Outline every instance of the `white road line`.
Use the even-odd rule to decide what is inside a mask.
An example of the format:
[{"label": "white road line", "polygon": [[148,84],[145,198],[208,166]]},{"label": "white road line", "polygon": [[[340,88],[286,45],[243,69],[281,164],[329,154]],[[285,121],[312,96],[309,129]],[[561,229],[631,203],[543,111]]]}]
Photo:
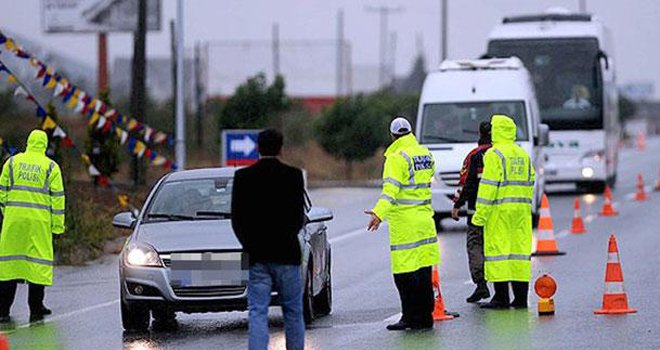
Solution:
[{"label": "white road line", "polygon": [[401,318],[402,314],[403,313],[398,313],[396,314],[391,316],[387,318],[382,321],[384,323],[393,323],[397,321]]},{"label": "white road line", "polygon": [[[43,321],[34,322],[35,325],[42,322],[47,323],[56,321],[68,318],[74,316],[92,311],[114,305],[119,303],[119,299],[91,306],[59,315],[54,316],[45,318]],[[26,328],[30,327],[33,323],[28,323],[21,325],[17,326],[16,329]]]},{"label": "white road line", "polygon": [[[332,244],[338,243],[347,240],[354,238],[361,235],[366,235],[379,234],[379,232],[378,231],[374,232],[368,232],[365,228],[361,228],[352,231],[348,233],[341,235],[337,237],[330,238],[329,241]],[[382,224],[380,229],[385,228],[387,224]]]},{"label": "white road line", "polygon": [[561,230],[555,235],[556,239],[565,237],[569,235],[569,230]]}]

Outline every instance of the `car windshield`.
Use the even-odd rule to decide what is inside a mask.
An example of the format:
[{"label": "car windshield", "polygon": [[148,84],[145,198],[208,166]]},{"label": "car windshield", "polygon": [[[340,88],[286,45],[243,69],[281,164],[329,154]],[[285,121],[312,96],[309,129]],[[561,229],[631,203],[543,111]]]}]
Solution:
[{"label": "car windshield", "polygon": [[175,220],[225,219],[229,218],[231,209],[231,198],[233,178],[229,177],[173,181],[166,182],[159,186],[145,216],[148,221]]},{"label": "car windshield", "polygon": [[488,49],[489,55],[497,57],[517,56],[522,60],[532,76],[534,81],[541,114],[541,120],[553,129],[602,128],[602,83],[600,79],[598,60],[598,41],[593,38],[581,38],[579,39],[555,39],[495,40],[490,43]]},{"label": "car windshield", "polygon": [[517,141],[525,141],[529,139],[526,120],[525,105],[523,101],[510,101],[506,102],[446,103],[424,105],[422,129],[420,137],[423,144],[460,143],[470,143],[478,141],[479,135],[479,122],[490,120],[493,114],[503,114],[512,118],[517,126]]}]

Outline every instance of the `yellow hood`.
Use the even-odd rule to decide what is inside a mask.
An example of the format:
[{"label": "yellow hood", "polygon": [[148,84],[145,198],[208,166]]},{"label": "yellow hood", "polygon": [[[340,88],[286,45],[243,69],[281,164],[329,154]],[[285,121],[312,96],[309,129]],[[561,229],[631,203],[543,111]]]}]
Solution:
[{"label": "yellow hood", "polygon": [[33,130],[30,134],[28,138],[27,147],[27,151],[36,153],[45,154],[46,149],[48,144],[48,136],[44,131],[40,130]]},{"label": "yellow hood", "polygon": [[516,138],[516,126],[514,121],[509,117],[505,115],[493,115],[491,120],[492,134],[492,140],[493,144],[506,143],[511,143],[515,142]]}]

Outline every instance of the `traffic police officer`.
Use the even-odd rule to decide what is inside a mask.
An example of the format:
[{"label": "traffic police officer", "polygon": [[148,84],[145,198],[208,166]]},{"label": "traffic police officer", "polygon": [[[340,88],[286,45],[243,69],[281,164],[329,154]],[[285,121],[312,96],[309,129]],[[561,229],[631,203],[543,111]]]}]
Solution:
[{"label": "traffic police officer", "polygon": [[391,121],[390,130],[394,142],[386,149],[382,193],[375,207],[366,213],[370,215],[368,230],[375,231],[383,220],[387,219],[389,223],[391,259],[391,266],[397,288],[400,296],[402,308],[402,319],[396,323],[387,326],[387,330],[425,329],[433,327],[434,293],[432,283],[432,266],[439,263],[439,249],[437,243],[437,235],[433,218],[434,211],[431,205],[431,182],[435,169],[434,160],[427,148],[420,146],[412,132],[411,124],[402,116]]},{"label": "traffic police officer", "polygon": [[18,281],[26,281],[29,285],[28,301],[31,321],[38,320],[51,313],[43,304],[45,286],[52,286],[53,266],[53,236],[64,233],[64,220],[65,198],[62,178],[59,166],[45,155],[48,139],[46,133],[40,130],[34,130],[29,135],[26,152],[10,157],[4,164],[0,178],[0,206],[3,216],[2,230],[0,234],[0,321],[8,323],[10,310],[13,303]]},{"label": "traffic police officer", "polygon": [[[478,191],[475,214],[472,219],[473,226],[483,227],[485,266],[486,281],[494,283],[495,294],[489,303],[481,305],[485,308],[526,308],[529,282],[531,278],[532,226],[532,206],[535,172],[529,156],[526,151],[516,144],[516,125],[512,119],[503,115],[494,115],[491,120],[492,134],[492,147],[484,154],[484,167]],[[511,283],[515,299],[510,304],[509,283]]]}]

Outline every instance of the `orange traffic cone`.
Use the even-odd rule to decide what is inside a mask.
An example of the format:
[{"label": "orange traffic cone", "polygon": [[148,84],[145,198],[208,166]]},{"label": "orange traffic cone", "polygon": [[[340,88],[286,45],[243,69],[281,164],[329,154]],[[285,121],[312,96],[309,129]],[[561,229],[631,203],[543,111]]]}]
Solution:
[{"label": "orange traffic cone", "polygon": [[656,191],[660,191],[660,172],[659,170],[658,181],[656,185],[655,190]]},{"label": "orange traffic cone", "polygon": [[540,210],[540,215],[537,233],[537,240],[536,251],[531,256],[535,256],[564,255],[565,253],[558,250],[557,243],[554,236],[554,231],[552,219],[550,211],[549,202],[547,196],[543,194]]},{"label": "orange traffic cone", "polygon": [[433,313],[433,318],[435,321],[452,320],[455,316],[446,312],[445,307],[444,300],[441,293],[439,273],[438,272],[437,266],[433,266],[432,275],[432,282],[434,291],[435,299],[435,305]]},{"label": "orange traffic cone", "polygon": [[572,225],[570,231],[571,233],[576,234],[586,233],[587,231],[584,224],[583,220],[580,214],[581,211],[580,206],[580,202],[579,198],[576,198],[574,202],[574,216],[572,221]]},{"label": "orange traffic cone", "polygon": [[606,186],[604,193],[604,204],[602,209],[600,213],[598,213],[602,216],[614,216],[618,215],[618,212],[613,208],[612,201],[612,194],[611,190],[609,186]]},{"label": "orange traffic cone", "polygon": [[638,150],[643,151],[644,151],[646,147],[646,143],[645,134],[642,132],[638,132],[637,135],[637,146]]},{"label": "orange traffic cone", "polygon": [[646,201],[648,198],[645,191],[644,187],[644,183],[642,174],[640,172],[637,177],[637,183],[636,188],[637,186],[637,191],[635,194],[634,200],[637,201]]},{"label": "orange traffic cone", "polygon": [[626,294],[624,288],[624,282],[618,249],[615,236],[612,233],[609,239],[608,254],[608,258],[605,277],[605,291],[603,297],[603,304],[602,308],[594,311],[595,314],[618,314],[633,313],[638,310],[629,308]]},{"label": "orange traffic cone", "polygon": [[10,350],[10,346],[9,341],[5,335],[1,333],[0,334],[0,350]]}]

